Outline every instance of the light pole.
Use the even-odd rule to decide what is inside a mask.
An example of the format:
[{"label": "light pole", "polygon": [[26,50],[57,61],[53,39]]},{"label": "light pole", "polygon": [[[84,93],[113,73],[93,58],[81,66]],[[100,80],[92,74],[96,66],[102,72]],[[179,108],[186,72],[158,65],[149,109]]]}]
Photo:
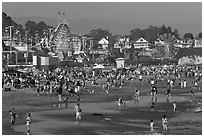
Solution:
[{"label": "light pole", "polygon": [[26,50],[26,54],[24,54],[24,56],[26,60],[25,59],[26,66],[28,62],[28,61],[27,57],[28,59],[28,46],[29,48],[28,43],[28,31],[30,30],[27,30],[25,36],[26,34],[26,43],[27,49]]},{"label": "light pole", "polygon": [[[11,53],[12,47],[11,49],[12,43],[12,28],[15,26],[8,26],[10,31],[10,53],[9,58],[12,58],[11,57]],[[8,60],[8,66],[9,64],[9,59]]]}]

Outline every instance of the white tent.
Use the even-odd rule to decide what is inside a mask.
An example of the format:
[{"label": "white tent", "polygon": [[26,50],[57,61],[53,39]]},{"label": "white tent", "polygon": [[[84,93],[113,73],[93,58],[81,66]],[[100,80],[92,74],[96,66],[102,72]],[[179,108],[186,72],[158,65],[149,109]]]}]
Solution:
[{"label": "white tent", "polygon": [[106,68],[104,66],[99,64],[99,65],[94,66],[93,69],[101,69]]},{"label": "white tent", "polygon": [[187,58],[189,57],[183,57],[179,59],[178,64],[179,65],[183,65],[192,64],[196,64],[196,62],[192,59]]}]

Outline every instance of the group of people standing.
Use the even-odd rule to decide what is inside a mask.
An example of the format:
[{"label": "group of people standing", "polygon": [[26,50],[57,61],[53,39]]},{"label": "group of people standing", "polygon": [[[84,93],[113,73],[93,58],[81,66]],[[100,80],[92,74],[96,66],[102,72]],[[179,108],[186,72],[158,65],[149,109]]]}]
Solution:
[{"label": "group of people standing", "polygon": [[[16,120],[18,117],[18,116],[14,108],[12,108],[9,112],[10,121],[11,127],[12,128],[14,128],[16,121]],[[32,113],[28,112],[26,118],[25,117],[26,123],[27,135],[30,135],[31,134],[30,130],[31,122],[31,114]]]},{"label": "group of people standing", "polygon": [[[82,119],[82,109],[80,106],[80,94],[79,92],[83,89],[85,89],[86,81],[90,81],[94,85],[95,78],[93,81],[93,77],[86,74],[85,70],[79,70],[71,69],[66,71],[62,70],[56,73],[52,73],[50,72],[43,75],[37,75],[33,76],[35,83],[37,94],[37,96],[40,96],[40,92],[43,92],[45,96],[48,92],[52,97],[52,93],[54,92],[58,93],[58,100],[63,101],[62,97],[63,89],[68,93],[74,93],[77,97],[77,104],[75,107],[75,119],[79,120]],[[110,93],[110,87],[113,86],[121,88],[124,84],[124,81],[127,80],[137,79],[142,83],[143,81],[143,74],[151,75],[152,73],[156,78],[150,80],[151,88],[150,92],[152,104],[151,105],[151,110],[154,110],[154,106],[157,101],[158,96],[158,90],[156,85],[158,80],[163,80],[162,74],[174,75],[176,77],[174,81],[174,79],[170,79],[167,81],[169,85],[166,92],[167,99],[170,99],[170,92],[174,87],[175,80],[180,79],[180,84],[181,88],[186,88],[187,84],[186,80],[182,80],[181,78],[184,74],[184,76],[188,77],[192,77],[196,74],[195,79],[195,86],[198,86],[198,81],[197,77],[199,77],[197,73],[193,70],[191,75],[186,71],[190,68],[171,67],[173,68],[165,69],[160,68],[158,69],[152,69],[151,67],[144,70],[139,71],[134,70],[132,71],[128,70],[124,72],[111,72],[98,78],[98,79],[106,77],[106,81],[103,87],[106,93]],[[14,126],[17,116],[14,108],[10,111],[10,118],[11,126]],[[26,119],[27,133],[30,134],[31,116],[28,112]],[[133,97],[138,103],[140,99],[140,89],[136,88]],[[167,130],[168,122],[165,114],[162,118],[162,126],[164,130]],[[119,109],[125,108],[126,106],[125,102],[123,101],[123,97],[120,97],[118,100]],[[152,132],[154,129],[154,120],[150,120],[150,128]],[[177,111],[176,102],[173,102],[173,111]],[[43,85],[40,81],[43,76],[46,81]],[[131,77],[130,79],[127,77]],[[68,98],[65,99],[68,100]],[[193,68],[196,69],[198,68]]]}]

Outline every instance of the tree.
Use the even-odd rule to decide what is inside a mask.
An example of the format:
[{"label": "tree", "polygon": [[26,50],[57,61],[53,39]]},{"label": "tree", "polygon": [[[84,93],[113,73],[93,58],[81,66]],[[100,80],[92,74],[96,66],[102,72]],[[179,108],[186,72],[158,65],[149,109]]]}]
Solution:
[{"label": "tree", "polygon": [[41,21],[42,22],[40,22],[36,24],[36,29],[37,27],[36,31],[38,31],[39,36],[42,37],[43,33],[43,31],[48,29],[48,25],[46,23]]},{"label": "tree", "polygon": [[8,26],[13,26],[15,27],[11,30],[13,30],[17,29],[19,25],[15,22],[14,23],[13,19],[4,12],[2,12],[2,34],[4,34],[5,28]]},{"label": "tree", "polygon": [[139,39],[141,37],[145,38],[145,34],[144,34],[143,30],[139,29],[140,28],[136,28],[130,31],[130,35],[129,36],[131,41],[134,40],[134,41]]},{"label": "tree", "polygon": [[93,45],[92,49],[97,50],[99,46],[98,43],[98,41],[102,39],[103,38],[108,38],[108,41],[112,40],[112,34],[108,31],[110,30],[104,30],[101,28],[99,29],[94,29],[89,32],[90,33],[86,35],[89,37],[92,37],[93,39]]},{"label": "tree", "polygon": [[108,31],[110,30],[104,30],[101,28],[99,29],[94,29],[89,32],[89,34],[87,34],[88,36],[93,38],[93,39],[98,41],[105,37],[109,37],[108,38],[112,37],[112,34]]},{"label": "tree", "polygon": [[169,25],[167,28],[167,32],[165,33],[172,34],[172,29]]},{"label": "tree", "polygon": [[202,32],[198,34],[198,38],[202,38]]},{"label": "tree", "polygon": [[175,39],[180,39],[179,35],[179,31],[177,29],[173,29],[175,30],[171,33],[177,38]]},{"label": "tree", "polygon": [[185,33],[183,37],[183,38],[187,40],[188,39],[194,39],[194,37],[192,33]]},{"label": "tree", "polygon": [[160,32],[160,35],[167,33],[167,29],[165,25],[162,25]]},{"label": "tree", "polygon": [[35,32],[37,28],[36,22],[32,21],[27,21],[25,24],[25,29],[28,30],[29,30],[29,34],[34,37],[35,33]]}]

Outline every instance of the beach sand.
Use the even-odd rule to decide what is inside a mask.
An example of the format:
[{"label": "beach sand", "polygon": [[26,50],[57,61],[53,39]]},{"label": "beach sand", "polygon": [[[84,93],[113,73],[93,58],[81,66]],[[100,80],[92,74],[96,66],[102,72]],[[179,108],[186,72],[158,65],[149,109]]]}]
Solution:
[{"label": "beach sand", "polygon": [[[190,88],[186,89],[182,89],[176,88],[172,90],[170,102],[166,102],[165,89],[165,85],[160,83],[158,88],[159,92],[157,103],[155,103],[154,111],[150,111],[151,99],[149,93],[150,86],[145,83],[138,85],[138,83],[133,81],[126,84],[122,89],[112,88],[109,94],[105,93],[100,85],[97,86],[87,85],[96,91],[94,94],[84,93],[81,94],[81,101],[80,106],[83,111],[82,120],[75,120],[75,112],[74,107],[76,104],[75,98],[70,97],[69,101],[65,103],[61,103],[57,100],[57,96],[50,97],[48,96],[43,96],[37,97],[35,94],[35,89],[24,89],[19,91],[5,92],[3,94],[3,99],[2,112],[3,116],[2,121],[2,135],[26,134],[25,116],[27,112],[31,112],[31,120],[32,118],[31,131],[31,135],[132,135],[136,134],[141,135],[147,134],[186,135],[198,135],[202,134],[202,112],[198,111],[202,104],[202,94],[197,94],[192,98],[189,94]],[[14,107],[19,116],[15,128],[11,129],[9,125],[8,110],[13,107]],[[142,90],[139,103],[132,100],[132,95],[134,94],[135,84]],[[167,116],[169,124],[169,131],[163,131],[161,125],[161,119],[164,114]],[[123,96],[126,104],[126,107],[120,110],[117,105],[117,101],[120,96]],[[152,118],[155,122],[154,131],[150,131],[149,123]],[[173,112],[173,101],[177,101],[177,112]],[[15,99],[11,98],[15,95]]]}]

